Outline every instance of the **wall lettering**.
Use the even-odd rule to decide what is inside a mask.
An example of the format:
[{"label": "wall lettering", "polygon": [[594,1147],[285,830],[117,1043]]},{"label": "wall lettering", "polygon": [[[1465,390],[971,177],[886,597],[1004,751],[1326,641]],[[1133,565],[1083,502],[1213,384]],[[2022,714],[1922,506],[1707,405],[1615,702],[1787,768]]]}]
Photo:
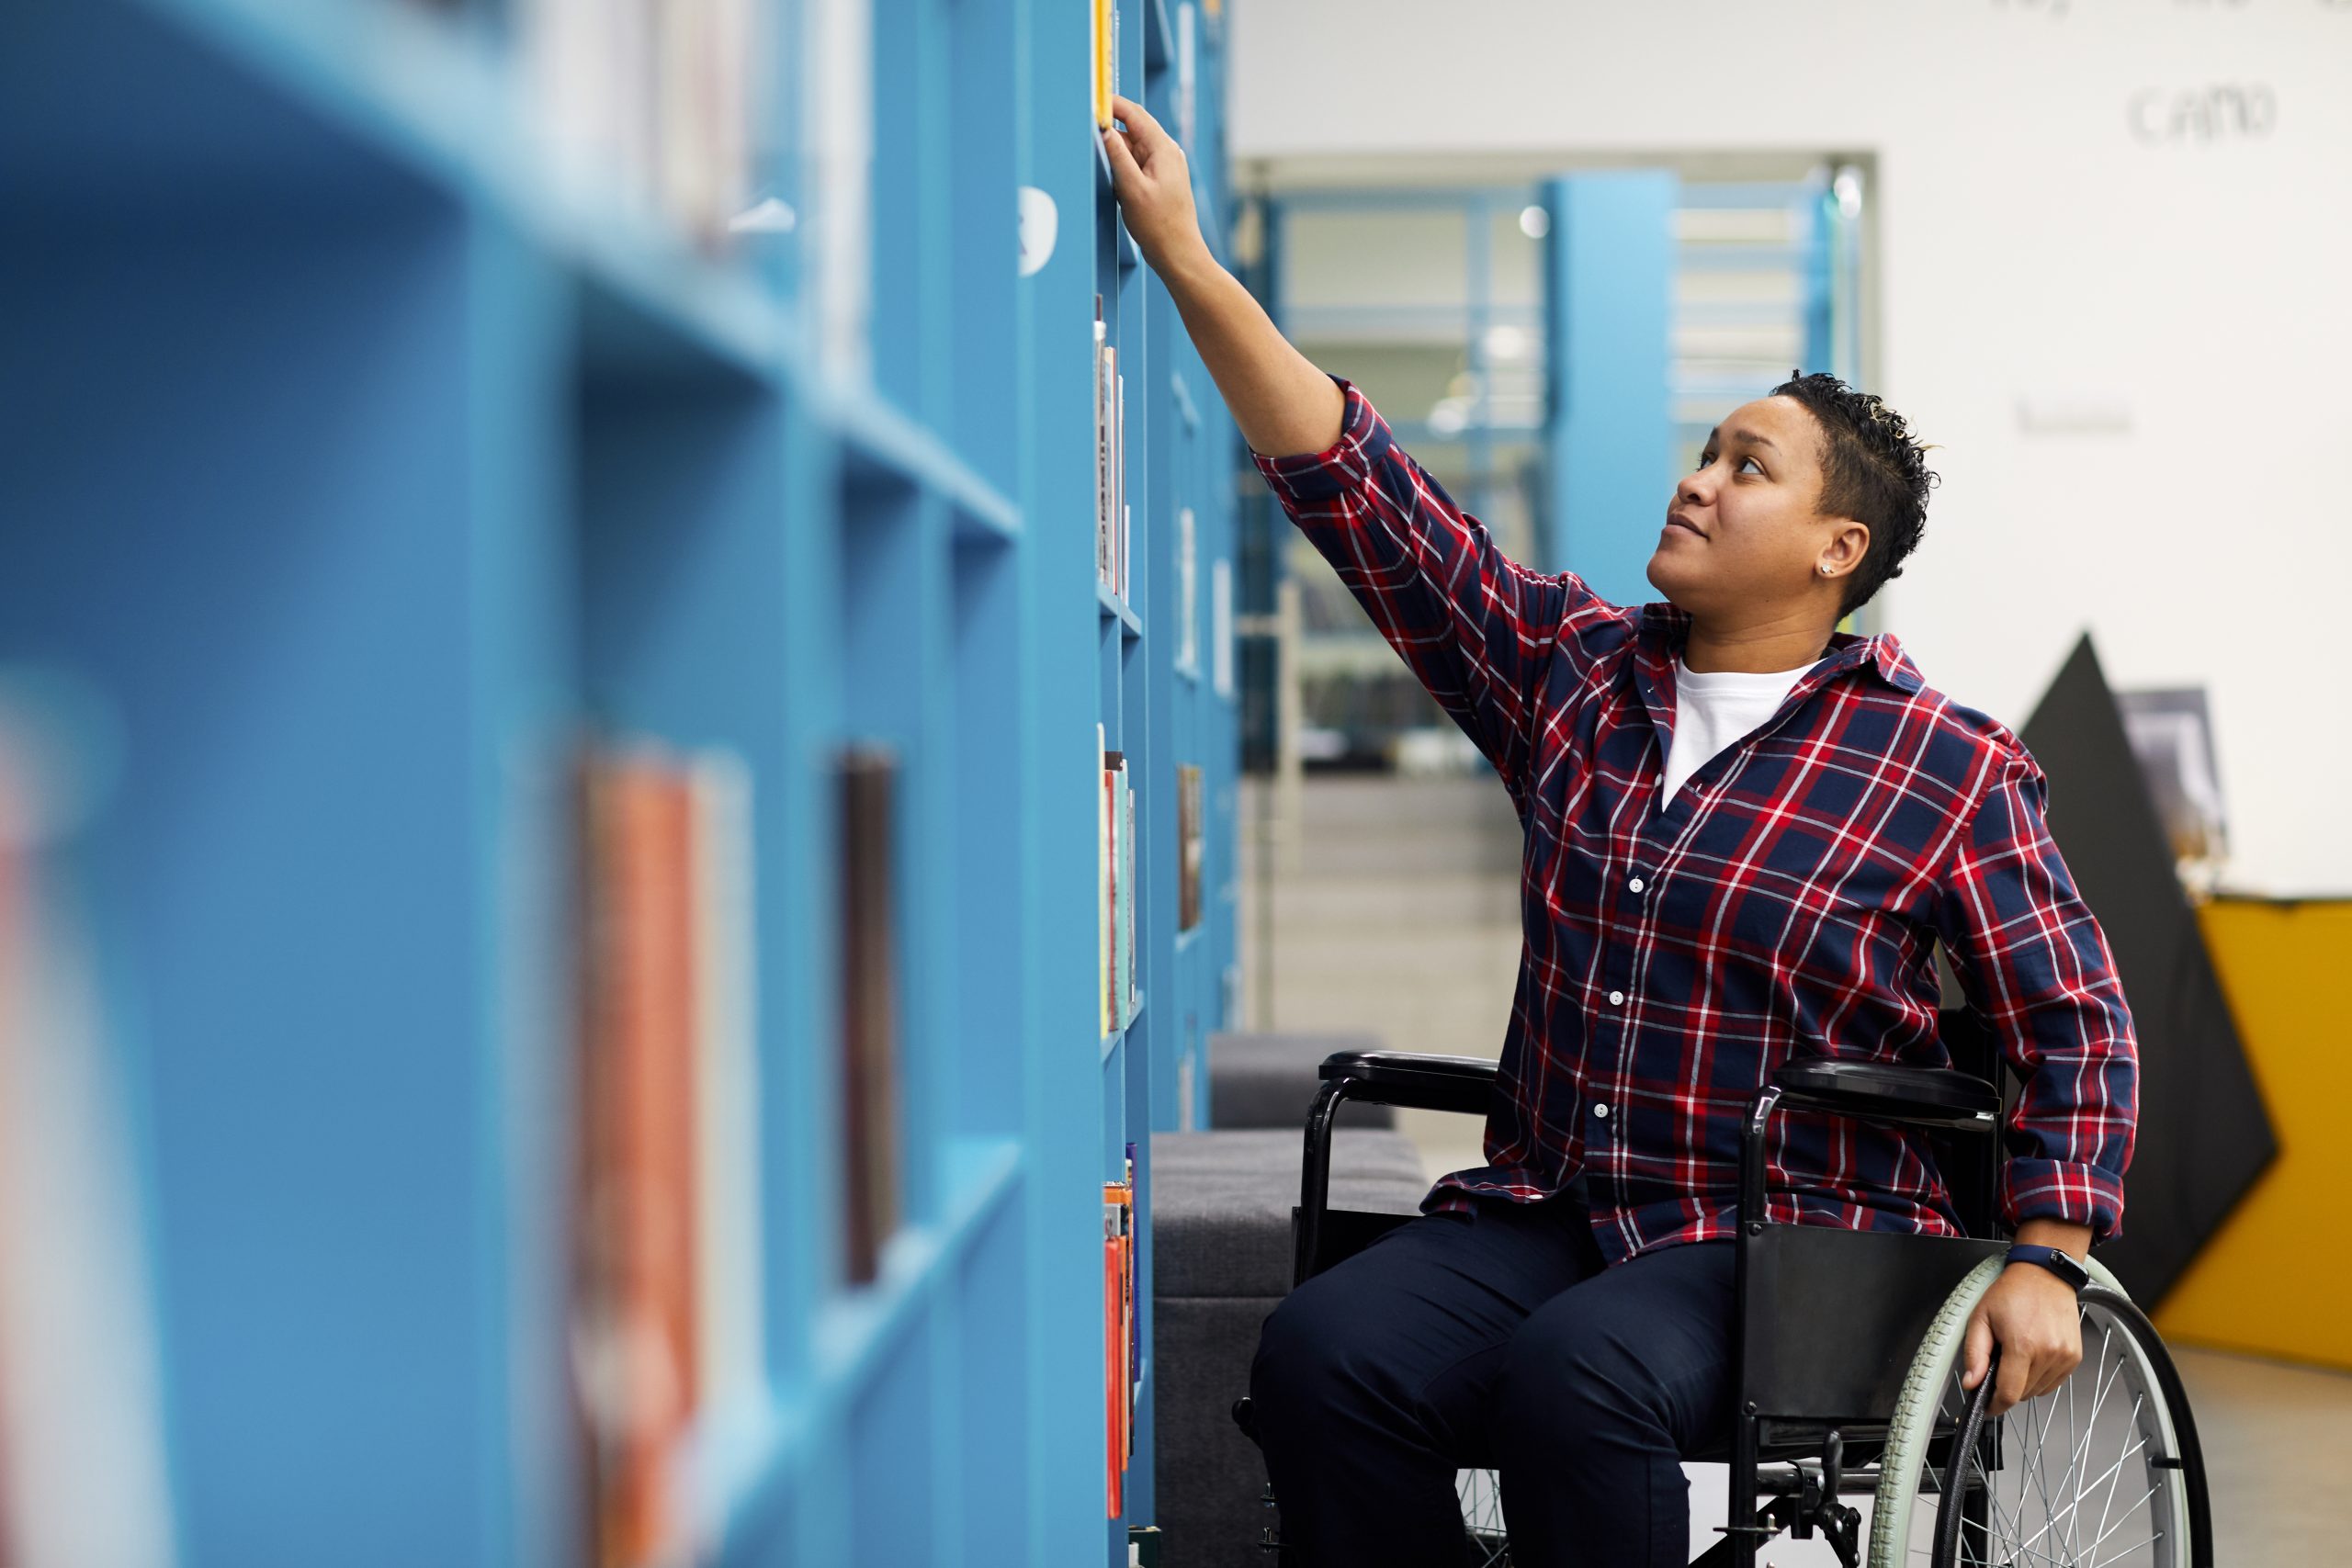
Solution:
[{"label": "wall lettering", "polygon": [[2276,129],[2278,115],[2276,93],[2266,84],[2220,84],[2202,88],[2147,88],[2132,94],[2127,111],[2132,138],[2150,147],[2265,139]]}]

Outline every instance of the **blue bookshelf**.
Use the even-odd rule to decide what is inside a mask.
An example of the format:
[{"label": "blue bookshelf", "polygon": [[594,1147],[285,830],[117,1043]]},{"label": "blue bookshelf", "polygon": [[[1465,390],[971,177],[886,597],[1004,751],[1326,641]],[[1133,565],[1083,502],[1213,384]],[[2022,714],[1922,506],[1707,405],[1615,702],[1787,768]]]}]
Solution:
[{"label": "blue bookshelf", "polygon": [[[1153,1520],[1148,1133],[1210,1122],[1204,1043],[1233,1007],[1237,739],[1231,593],[1238,438],[1168,299],[1119,224],[1091,118],[1084,0],[871,0],[868,374],[833,355],[820,276],[829,213],[809,150],[817,0],[763,0],[758,186],[806,220],[711,254],[630,203],[548,178],[517,107],[519,6],[379,0],[22,0],[0,20],[0,675],[64,680],[117,757],[110,786],[44,862],[85,917],[141,1198],[174,1544],[184,1568],[590,1561],[569,1332],[578,849],[570,766],[585,727],[729,754],[749,782],[760,1376],[699,1410],[677,1461],[691,1529],[722,1563],[1125,1562],[1127,1528]],[[901,1218],[869,1284],[844,1276],[836,754],[852,740],[894,750]],[[1221,245],[1222,28],[1204,7],[1122,0],[1122,85],[1172,127],[1189,59],[1201,207]],[[1123,1519],[1106,1518],[1100,1195],[1136,1145],[1145,1379]],[[1137,787],[1137,1013],[1106,1038],[1097,1013],[1096,725]],[[1133,570],[1124,599],[1092,582],[1091,321],[1097,294],[1126,377]],[[1178,766],[1203,770],[1201,919],[1179,930]],[[1042,269],[1015,276],[1017,186],[1055,201],[1060,238]]]}]

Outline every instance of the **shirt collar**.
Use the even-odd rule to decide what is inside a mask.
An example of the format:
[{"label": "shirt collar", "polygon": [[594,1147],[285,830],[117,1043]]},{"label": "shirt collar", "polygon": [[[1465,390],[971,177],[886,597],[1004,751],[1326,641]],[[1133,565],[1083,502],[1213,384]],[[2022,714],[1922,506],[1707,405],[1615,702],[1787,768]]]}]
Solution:
[{"label": "shirt collar", "polygon": [[[1826,657],[1801,680],[1824,681],[1848,669],[1865,668],[1891,686],[1906,694],[1917,694],[1925,682],[1893,633],[1882,633],[1868,637],[1837,632],[1830,637]],[[1690,615],[1669,603],[1655,602],[1642,605],[1635,640],[1636,655],[1655,680],[1667,678],[1686,643],[1691,622]]]}]

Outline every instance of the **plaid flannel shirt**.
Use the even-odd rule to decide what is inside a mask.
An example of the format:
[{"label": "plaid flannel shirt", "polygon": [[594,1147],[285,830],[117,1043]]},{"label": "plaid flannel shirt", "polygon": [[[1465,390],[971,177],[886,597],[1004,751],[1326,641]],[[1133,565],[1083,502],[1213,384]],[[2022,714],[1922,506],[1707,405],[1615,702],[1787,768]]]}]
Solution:
[{"label": "plaid flannel shirt", "polygon": [[[2008,1129],[1999,1201],[2007,1222],[2047,1216],[2117,1234],[2135,1127],[2137,1066],[2132,1025],[2107,944],[2046,830],[2044,776],[2013,732],[1927,687],[1894,637],[1838,635],[1767,723],[1702,766],[1671,802],[1657,799],[1675,716],[1674,665],[1690,617],[1664,603],[1626,609],[1601,601],[1575,574],[1539,575],[1510,560],[1408,453],[1358,389],[1335,377],[1346,398],[1342,434],[1322,454],[1255,458],[1283,505],[1415,673],[1496,768],[1523,824],[1522,957],[1480,1168],[1442,1177],[1420,1205],[1425,1212],[1467,1208],[1476,1193],[1532,1202],[1584,1175],[1597,1242],[1611,1264],[1658,1247],[1736,1234],[1740,1125],[1752,1097],[1783,1061],[1814,1057],[1949,1067],[1939,1036],[1935,942],[1943,942],[1971,1005],[1990,1021],[2024,1085]],[[1923,1131],[1785,1111],[1772,1120],[1766,1171],[1770,1221],[1957,1235],[1960,1224]]]}]

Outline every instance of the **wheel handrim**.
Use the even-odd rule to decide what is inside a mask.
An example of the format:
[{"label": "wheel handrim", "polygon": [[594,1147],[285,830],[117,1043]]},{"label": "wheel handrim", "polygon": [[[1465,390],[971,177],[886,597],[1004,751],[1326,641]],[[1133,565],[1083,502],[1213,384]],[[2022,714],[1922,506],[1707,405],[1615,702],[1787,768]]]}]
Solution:
[{"label": "wheel handrim", "polygon": [[1987,1443],[1954,1444],[1966,1485],[1983,1489],[1983,1518],[1942,1507],[1944,1497],[1959,1495],[1952,1467],[1944,1469],[1938,1491],[1918,1497],[1909,1556],[1941,1568],[2169,1568],[2188,1562],[2181,1478],[2177,1448],[2161,1385],[2135,1333],[2096,1294],[2086,1294],[2081,1311],[2084,1359],[2059,1388],[1992,1419],[1984,1414],[1994,1375],[1974,1391],[1962,1389],[1959,1361],[1947,1372],[1939,1396],[1939,1416],[1965,1433],[1972,1414],[1996,1433],[1990,1447],[1999,1462],[1986,1469]]}]

